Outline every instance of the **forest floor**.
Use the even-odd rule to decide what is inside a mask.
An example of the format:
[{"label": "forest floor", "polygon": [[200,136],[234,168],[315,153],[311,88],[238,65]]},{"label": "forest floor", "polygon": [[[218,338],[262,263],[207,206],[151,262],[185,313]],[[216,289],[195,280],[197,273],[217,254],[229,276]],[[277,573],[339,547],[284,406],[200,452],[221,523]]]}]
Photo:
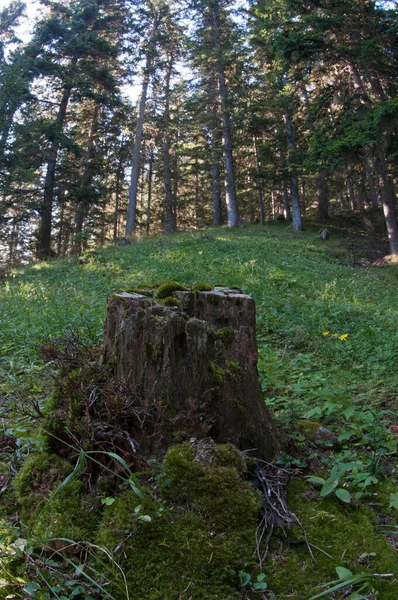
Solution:
[{"label": "forest floor", "polygon": [[[0,598],[107,598],[141,600],[221,600],[265,598],[307,600],[314,597],[395,600],[398,596],[397,454],[398,406],[398,303],[398,267],[387,260],[388,245],[381,229],[380,215],[336,215],[328,224],[329,238],[324,241],[318,237],[322,227],[310,220],[305,221],[305,232],[296,233],[284,222],[245,226],[240,230],[214,229],[141,239],[128,246],[86,251],[81,257],[24,266],[10,271],[0,287],[0,492],[3,502],[0,511]],[[64,553],[60,559],[60,545],[39,543],[47,534],[43,518],[29,519],[21,476],[13,477],[30,458],[40,455],[42,470],[49,444],[39,429],[52,408],[54,365],[43,364],[36,347],[75,331],[89,348],[100,345],[107,298],[114,291],[171,279],[186,285],[204,284],[238,286],[256,300],[260,379],[266,403],[274,414],[285,448],[273,467],[287,474],[286,501],[303,526],[276,530],[261,569],[253,552],[257,543],[250,537],[246,559],[240,541],[239,560],[235,565],[232,550],[224,540],[218,564],[212,554],[205,554],[212,571],[195,563],[192,573],[200,573],[200,586],[194,575],[180,573],[180,584],[166,584],[167,577],[149,564],[137,574],[126,571],[127,586],[115,590],[102,578],[106,569],[93,548],[112,540],[103,533],[86,541],[92,550]],[[103,493],[95,517],[115,524],[123,511],[119,502]],[[158,535],[171,552],[172,542],[155,521],[145,523],[144,501],[134,513],[139,526],[151,527],[151,545]],[[81,509],[77,488],[67,496],[71,516]],[[187,549],[193,542],[173,530],[174,541]],[[34,492],[50,493],[43,481],[36,481]],[[82,565],[92,561],[97,565],[86,577]],[[51,502],[53,512],[62,497],[63,487]],[[62,536],[64,546],[73,540],[73,531]],[[68,466],[60,463],[59,470],[68,479]],[[140,544],[141,529],[137,529],[136,544]],[[193,524],[183,526],[184,536]],[[124,566],[115,562],[119,575]],[[146,572],[153,567],[152,582]],[[73,476],[68,485],[78,485]]]}]

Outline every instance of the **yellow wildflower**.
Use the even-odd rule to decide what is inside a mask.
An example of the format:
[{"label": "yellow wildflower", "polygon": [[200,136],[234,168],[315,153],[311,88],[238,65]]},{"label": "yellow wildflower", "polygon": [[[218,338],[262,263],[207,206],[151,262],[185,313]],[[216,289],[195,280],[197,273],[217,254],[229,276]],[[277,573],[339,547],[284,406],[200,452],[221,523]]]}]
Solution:
[{"label": "yellow wildflower", "polygon": [[327,336],[328,336],[330,332],[329,331],[325,331],[321,334],[326,337]]},{"label": "yellow wildflower", "polygon": [[332,335],[333,338],[337,338],[340,336],[336,333],[335,333],[333,334]]},{"label": "yellow wildflower", "polygon": [[341,335],[340,335],[339,339],[343,341],[346,341],[348,337],[348,334],[346,333]]}]

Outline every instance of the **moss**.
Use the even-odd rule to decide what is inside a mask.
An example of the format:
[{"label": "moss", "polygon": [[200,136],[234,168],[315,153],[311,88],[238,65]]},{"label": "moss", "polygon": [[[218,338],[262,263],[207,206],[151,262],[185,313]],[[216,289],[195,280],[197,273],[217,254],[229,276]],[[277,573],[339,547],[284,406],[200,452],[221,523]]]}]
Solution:
[{"label": "moss", "polygon": [[228,345],[232,344],[235,338],[235,331],[231,328],[228,327],[218,330],[218,334],[222,340],[226,345]]},{"label": "moss", "polygon": [[193,286],[192,289],[193,292],[210,291],[211,291],[214,289],[212,285],[205,283],[200,283],[198,284]]},{"label": "moss", "polygon": [[178,299],[171,296],[168,296],[168,297],[161,301],[160,303],[165,306],[174,307],[181,307],[181,304],[179,300]]},{"label": "moss", "polygon": [[209,362],[209,367],[212,383],[217,386],[221,386],[224,380],[225,376],[225,371],[219,366],[213,362]]},{"label": "moss", "polygon": [[134,510],[141,502],[133,492],[127,492],[105,511],[99,542],[113,551],[118,548],[117,561],[124,568],[133,600],[169,600],[194,598],[198,600],[225,600],[234,598],[240,590],[239,572],[252,557],[261,498],[252,485],[245,481],[242,474],[246,466],[244,457],[232,445],[196,444],[185,443],[171,448],[165,457],[164,470],[171,483],[161,488],[162,497],[172,508],[172,519],[157,515],[148,507],[144,509],[153,517],[151,523],[140,523],[134,515]]},{"label": "moss", "polygon": [[71,480],[65,487],[58,489],[60,485],[72,471],[72,465],[55,454],[38,453],[29,456],[15,478],[13,484],[16,499],[21,509],[21,517],[30,528],[32,539],[42,540],[61,537],[76,540],[89,540],[94,527],[95,517],[93,511],[90,516],[87,507],[83,507],[82,484],[79,480]]},{"label": "moss", "polygon": [[[306,531],[308,541],[330,555],[330,557],[312,547],[317,563],[311,560],[303,532],[297,525],[291,529],[287,543],[283,538],[273,540],[269,556],[264,565],[264,569],[268,576],[269,587],[276,594],[300,594],[296,597],[307,597],[320,591],[319,587],[321,583],[336,579],[335,567],[340,566],[346,567],[354,572],[383,573],[397,572],[396,553],[383,536],[375,530],[374,514],[370,509],[364,508],[359,509],[349,505],[343,505],[334,497],[328,497],[319,502],[306,496],[307,486],[301,479],[290,482],[288,489],[288,506],[297,515]],[[395,600],[396,590],[390,582],[380,582],[374,585],[380,592],[380,597],[384,600]],[[377,554],[368,565],[360,563],[360,555],[365,552]]]},{"label": "moss", "polygon": [[161,300],[166,298],[170,296],[175,291],[185,291],[188,289],[177,282],[173,281],[168,281],[170,282],[165,282],[161,284],[156,291],[155,294],[156,299]]},{"label": "moss", "polygon": [[123,290],[124,292],[132,294],[138,294],[150,297],[153,297],[153,290],[149,287],[145,286],[143,287],[137,286],[139,287],[134,287]]}]

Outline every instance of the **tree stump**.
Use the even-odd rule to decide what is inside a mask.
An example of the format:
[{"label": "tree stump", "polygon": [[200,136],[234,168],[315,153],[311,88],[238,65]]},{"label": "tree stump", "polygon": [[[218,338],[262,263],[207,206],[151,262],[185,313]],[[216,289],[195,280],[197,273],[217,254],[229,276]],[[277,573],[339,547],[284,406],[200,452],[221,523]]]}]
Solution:
[{"label": "tree stump", "polygon": [[156,442],[151,434],[150,451],[165,449],[172,443],[193,437],[197,439],[210,438],[219,443],[232,443],[242,450],[253,449],[253,455],[268,460],[273,459],[279,450],[279,442],[259,384],[257,368],[257,350],[255,334],[255,303],[251,297],[236,290],[224,287],[216,287],[210,291],[173,291],[166,304],[177,304],[173,307],[159,304],[152,295],[133,293],[121,293],[109,297],[104,340],[104,363],[111,367],[115,376],[122,381],[128,380],[137,394],[142,408],[149,411],[155,406],[160,407],[161,418]]}]

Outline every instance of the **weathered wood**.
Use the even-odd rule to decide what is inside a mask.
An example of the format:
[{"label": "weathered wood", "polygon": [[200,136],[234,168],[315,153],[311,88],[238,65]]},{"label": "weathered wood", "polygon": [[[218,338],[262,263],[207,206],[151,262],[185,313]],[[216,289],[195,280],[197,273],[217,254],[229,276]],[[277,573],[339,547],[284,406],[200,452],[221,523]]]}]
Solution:
[{"label": "weathered wood", "polygon": [[217,287],[210,291],[175,291],[172,295],[180,306],[165,306],[157,303],[153,297],[132,293],[116,294],[109,299],[105,328],[104,361],[112,366],[115,376],[123,380],[129,380],[138,394],[142,407],[149,411],[156,405],[162,407],[162,421],[160,428],[162,443],[165,447],[184,436],[198,438],[211,437],[217,442],[232,442],[241,449],[256,449],[252,454],[271,460],[278,452],[279,446],[270,415],[266,407],[258,379],[255,331],[255,303],[251,297],[233,289]]}]

